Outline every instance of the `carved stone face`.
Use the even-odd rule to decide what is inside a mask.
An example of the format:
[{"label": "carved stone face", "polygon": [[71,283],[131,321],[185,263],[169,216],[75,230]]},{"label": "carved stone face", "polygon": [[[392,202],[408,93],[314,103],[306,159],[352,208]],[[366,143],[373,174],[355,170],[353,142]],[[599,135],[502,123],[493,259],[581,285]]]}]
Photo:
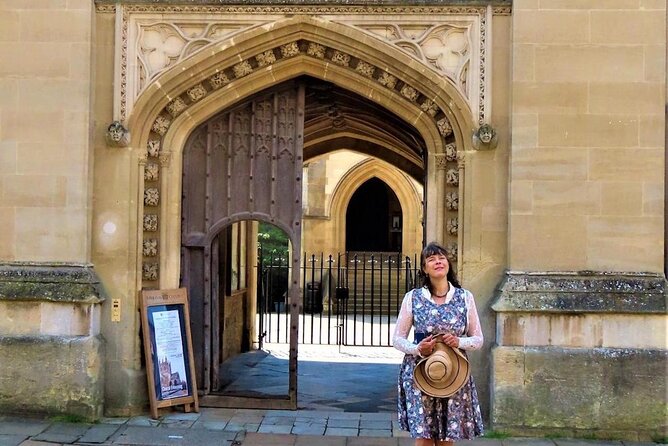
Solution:
[{"label": "carved stone face", "polygon": [[479,140],[485,144],[489,144],[493,138],[495,132],[493,128],[488,124],[483,124],[479,129]]},{"label": "carved stone face", "polygon": [[125,129],[120,122],[114,121],[108,128],[107,132],[110,139],[116,142],[120,142],[123,137],[125,133]]}]

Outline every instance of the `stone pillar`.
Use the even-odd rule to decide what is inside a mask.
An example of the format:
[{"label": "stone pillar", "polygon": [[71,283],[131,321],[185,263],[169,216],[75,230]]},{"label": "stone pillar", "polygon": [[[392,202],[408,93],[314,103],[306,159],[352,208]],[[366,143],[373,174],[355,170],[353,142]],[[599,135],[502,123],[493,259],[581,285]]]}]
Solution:
[{"label": "stone pillar", "polygon": [[508,274],[492,307],[497,313],[497,347],[493,350],[491,419],[493,428],[516,433],[576,435],[646,439],[665,437],[666,283],[664,272],[664,204],[666,53],[666,3],[662,1],[632,2],[588,2],[515,0],[513,4],[510,173]]},{"label": "stone pillar", "polygon": [[96,276],[90,264],[90,243],[91,103],[93,19],[94,2],[87,0],[11,2],[4,3],[0,17],[0,60],[6,61],[0,68],[0,252],[0,378],[0,410],[74,414],[93,419],[103,415],[102,389],[104,344],[100,336],[100,308],[104,298]]}]

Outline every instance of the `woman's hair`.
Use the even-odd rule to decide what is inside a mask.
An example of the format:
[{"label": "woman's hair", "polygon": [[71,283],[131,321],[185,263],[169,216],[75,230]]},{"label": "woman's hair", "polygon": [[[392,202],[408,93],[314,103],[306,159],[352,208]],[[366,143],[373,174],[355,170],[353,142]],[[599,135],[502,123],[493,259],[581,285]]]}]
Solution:
[{"label": "woman's hair", "polygon": [[425,286],[433,293],[432,285],[428,275],[424,273],[424,267],[426,263],[426,259],[431,256],[440,254],[445,255],[448,260],[448,265],[447,280],[454,286],[458,288],[462,288],[458,281],[456,274],[449,259],[448,253],[444,247],[435,242],[431,242],[422,250],[421,255],[420,270],[422,278],[422,285]]}]

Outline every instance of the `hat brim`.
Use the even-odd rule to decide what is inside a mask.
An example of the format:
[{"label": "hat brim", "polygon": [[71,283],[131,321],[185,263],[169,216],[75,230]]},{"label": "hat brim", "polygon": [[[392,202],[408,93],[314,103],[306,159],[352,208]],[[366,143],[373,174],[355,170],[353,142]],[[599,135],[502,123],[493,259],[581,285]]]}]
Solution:
[{"label": "hat brim", "polygon": [[465,355],[459,349],[453,348],[441,342],[435,344],[434,352],[441,352],[448,356],[452,365],[452,370],[443,380],[435,381],[428,378],[425,373],[424,367],[429,357],[420,359],[416,364],[414,372],[414,381],[417,388],[424,393],[431,396],[443,398],[452,396],[464,386],[468,380],[470,375],[470,370],[469,363]]}]

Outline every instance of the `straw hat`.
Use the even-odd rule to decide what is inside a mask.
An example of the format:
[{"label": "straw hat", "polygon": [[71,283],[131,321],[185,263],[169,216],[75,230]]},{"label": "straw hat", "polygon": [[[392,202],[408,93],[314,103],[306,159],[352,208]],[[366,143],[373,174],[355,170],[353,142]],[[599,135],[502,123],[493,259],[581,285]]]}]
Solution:
[{"label": "straw hat", "polygon": [[427,357],[419,360],[415,366],[414,377],[415,385],[425,394],[435,397],[450,397],[455,393],[467,382],[470,375],[469,363],[466,357],[459,349],[448,346],[442,342],[437,342],[434,347],[434,351]]}]

